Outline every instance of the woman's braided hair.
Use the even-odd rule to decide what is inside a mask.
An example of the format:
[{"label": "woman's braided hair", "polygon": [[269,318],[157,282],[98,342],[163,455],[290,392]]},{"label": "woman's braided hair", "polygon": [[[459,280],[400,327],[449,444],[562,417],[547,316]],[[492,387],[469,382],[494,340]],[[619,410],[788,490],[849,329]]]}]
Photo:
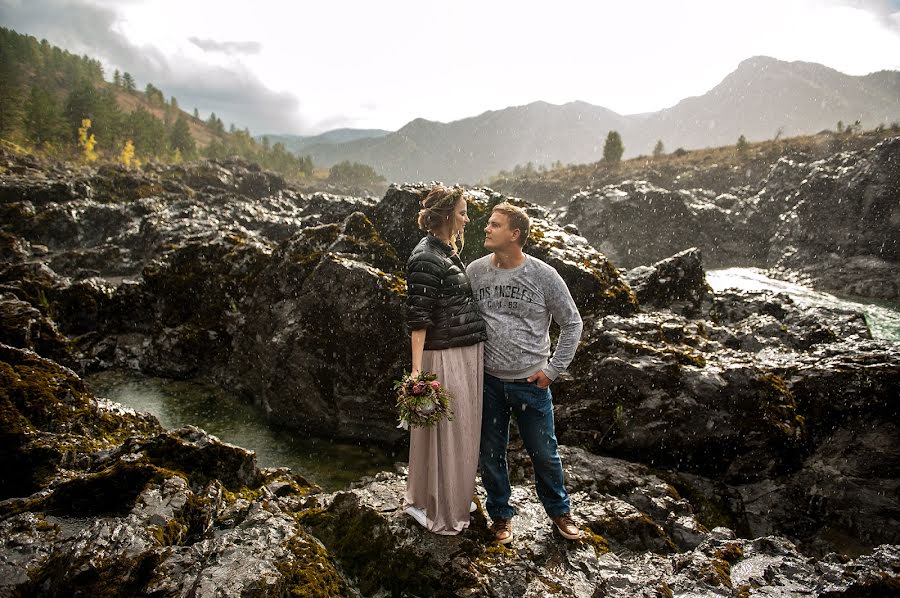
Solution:
[{"label": "woman's braided hair", "polygon": [[[420,229],[433,234],[446,226],[453,219],[455,206],[460,199],[465,198],[465,191],[461,186],[448,187],[438,184],[431,189],[421,201],[421,208],[418,214],[417,222]],[[451,240],[451,244],[457,252],[461,251],[464,244],[462,231],[459,231],[459,235]],[[457,237],[459,241],[459,247],[456,246]]]}]

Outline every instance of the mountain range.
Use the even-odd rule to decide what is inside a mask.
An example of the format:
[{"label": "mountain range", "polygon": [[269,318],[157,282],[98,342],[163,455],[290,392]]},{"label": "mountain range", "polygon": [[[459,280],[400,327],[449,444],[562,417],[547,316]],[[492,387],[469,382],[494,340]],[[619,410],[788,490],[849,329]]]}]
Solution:
[{"label": "mountain range", "polygon": [[480,115],[448,123],[415,119],[397,131],[341,129],[313,137],[276,136],[290,149],[310,155],[317,165],[328,166],[346,160],[368,164],[390,181],[420,181],[439,180],[449,183],[476,183],[518,164],[588,163],[600,160],[608,131],[618,130],[625,144],[625,158],[650,154],[659,139],[668,152],[678,148],[691,149],[734,144],[741,134],[749,141],[762,141],[779,135],[792,136],[835,128],[838,121],[849,124],[859,120],[866,129],[900,120],[900,71],[881,71],[862,76],[850,76],[817,63],[783,61],[761,55],[745,60],[710,91],[700,96],[687,98],[672,107],[653,113],[622,115],[605,108],[578,101],[560,105],[539,102],[487,112]]}]

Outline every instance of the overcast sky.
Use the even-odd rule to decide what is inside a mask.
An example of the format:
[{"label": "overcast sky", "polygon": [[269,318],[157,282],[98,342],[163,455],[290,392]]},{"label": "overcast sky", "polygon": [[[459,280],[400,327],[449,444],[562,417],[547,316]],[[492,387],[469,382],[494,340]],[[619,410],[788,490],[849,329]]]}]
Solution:
[{"label": "overcast sky", "polygon": [[757,55],[821,63],[854,76],[885,69],[900,70],[900,0],[743,0],[519,1],[333,0],[311,2],[263,0],[0,0],[0,25],[47,40],[70,51],[100,59],[110,80],[114,69],[131,72],[141,89],[150,81],[187,110],[197,106],[204,117],[214,110],[224,121],[257,133],[316,133],[339,127],[397,129],[416,117],[446,122],[541,99],[556,104],[581,100],[625,114],[656,111],[713,88],[744,59]]}]

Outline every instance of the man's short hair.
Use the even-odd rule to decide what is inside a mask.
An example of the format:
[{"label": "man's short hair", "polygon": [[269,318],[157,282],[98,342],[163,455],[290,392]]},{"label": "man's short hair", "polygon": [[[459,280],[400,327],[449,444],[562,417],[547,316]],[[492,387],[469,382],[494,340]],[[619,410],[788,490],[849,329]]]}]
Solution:
[{"label": "man's short hair", "polygon": [[499,212],[507,216],[510,229],[518,229],[520,232],[519,243],[521,247],[524,247],[529,237],[531,224],[530,219],[526,212],[521,208],[506,202],[495,205],[492,212]]}]

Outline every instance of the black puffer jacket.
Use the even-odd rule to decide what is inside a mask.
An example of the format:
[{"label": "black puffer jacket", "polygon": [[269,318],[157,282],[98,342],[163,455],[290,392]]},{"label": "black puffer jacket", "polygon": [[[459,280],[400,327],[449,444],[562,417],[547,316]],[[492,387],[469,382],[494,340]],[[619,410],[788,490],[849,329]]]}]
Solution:
[{"label": "black puffer jacket", "polygon": [[426,329],[425,350],[437,350],[472,345],[486,340],[486,326],[473,299],[471,288],[464,266],[458,256],[453,253],[451,247],[430,233],[420,241],[411,253],[406,265],[407,281],[406,322],[408,331]]}]

